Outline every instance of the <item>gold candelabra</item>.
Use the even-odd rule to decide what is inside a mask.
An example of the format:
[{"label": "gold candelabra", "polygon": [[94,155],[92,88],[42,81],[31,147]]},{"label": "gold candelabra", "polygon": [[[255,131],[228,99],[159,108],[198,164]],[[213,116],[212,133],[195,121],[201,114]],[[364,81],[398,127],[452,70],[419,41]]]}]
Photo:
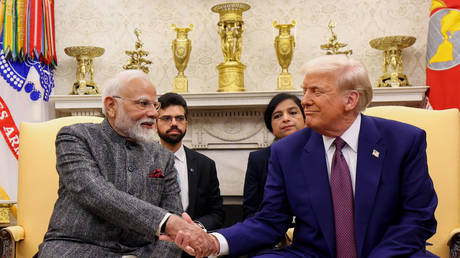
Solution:
[{"label": "gold candelabra", "polygon": [[326,50],[326,54],[329,55],[333,55],[340,54],[351,55],[353,50],[349,49],[351,50],[340,51],[340,49],[347,46],[349,44],[339,42],[337,38],[337,36],[333,30],[336,27],[335,22],[331,21],[330,21],[328,25],[328,27],[331,33],[331,37],[328,39],[328,43],[320,45],[320,49]]},{"label": "gold candelabra", "polygon": [[293,80],[292,75],[288,72],[288,68],[291,63],[295,46],[295,40],[294,36],[290,34],[291,28],[295,27],[296,21],[292,20],[291,24],[280,24],[276,21],[273,22],[273,28],[279,29],[279,34],[274,39],[274,45],[278,61],[282,69],[281,73],[278,77],[278,90],[290,90],[294,89],[293,84]]},{"label": "gold candelabra", "polygon": [[141,40],[140,37],[142,33],[137,27],[134,31],[135,34],[137,39],[135,43],[135,49],[137,50],[132,51],[126,50],[124,53],[130,57],[128,63],[122,67],[126,70],[131,69],[143,70],[142,71],[147,74],[149,73],[149,69],[148,65],[152,63],[151,61],[145,58],[149,55],[148,51],[143,50],[143,45],[144,45]]},{"label": "gold candelabra", "polygon": [[184,74],[184,70],[186,69],[189,59],[192,47],[191,44],[191,40],[187,38],[188,32],[192,31],[194,26],[191,23],[187,29],[187,27],[183,28],[176,27],[176,25],[172,23],[171,27],[177,34],[176,39],[173,40],[172,45],[172,49],[176,68],[178,71],[178,73],[174,79],[173,88],[173,92],[188,92],[188,80]]},{"label": "gold candelabra", "polygon": [[221,38],[221,45],[224,58],[224,62],[220,63],[217,67],[219,74],[219,92],[245,91],[244,86],[244,73],[245,65],[240,61],[242,46],[242,34],[244,31],[243,26],[242,13],[250,8],[249,4],[241,3],[224,3],[213,6],[211,10],[216,13],[219,13],[220,18],[218,24],[218,33]]},{"label": "gold candelabra", "polygon": [[[71,95],[96,95],[101,93],[97,85],[94,81],[94,74],[93,59],[100,56],[105,52],[104,48],[97,47],[91,46],[75,46],[73,47],[68,47],[64,49],[65,53],[70,56],[75,57],[77,61],[76,82],[74,83]],[[88,82],[86,79],[86,75],[88,72],[90,75],[90,79]]]},{"label": "gold candelabra", "polygon": [[372,47],[379,50],[383,50],[383,75],[378,79],[377,87],[393,87],[408,86],[410,85],[408,81],[407,77],[403,72],[402,54],[402,49],[410,46],[416,42],[416,38],[411,36],[389,36],[385,37],[382,37],[371,40],[369,43]]}]

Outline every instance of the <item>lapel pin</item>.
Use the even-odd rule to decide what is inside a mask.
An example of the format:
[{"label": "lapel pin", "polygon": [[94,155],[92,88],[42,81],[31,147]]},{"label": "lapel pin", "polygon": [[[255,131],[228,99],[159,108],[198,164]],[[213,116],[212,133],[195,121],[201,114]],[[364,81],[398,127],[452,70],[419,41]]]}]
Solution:
[{"label": "lapel pin", "polygon": [[373,156],[377,158],[379,158],[380,153],[376,150],[374,149],[372,153]]}]

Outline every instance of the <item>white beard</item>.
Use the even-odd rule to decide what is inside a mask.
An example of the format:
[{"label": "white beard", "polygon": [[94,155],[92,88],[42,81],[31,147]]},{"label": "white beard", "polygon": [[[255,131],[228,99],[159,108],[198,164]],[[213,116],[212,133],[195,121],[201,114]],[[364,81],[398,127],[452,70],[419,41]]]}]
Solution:
[{"label": "white beard", "polygon": [[151,123],[155,123],[155,119],[144,118],[137,121],[132,120],[126,113],[122,107],[118,110],[114,125],[115,127],[124,134],[133,139],[139,142],[150,143],[155,141],[155,133],[154,129],[147,129],[142,127],[141,124],[145,122]]}]

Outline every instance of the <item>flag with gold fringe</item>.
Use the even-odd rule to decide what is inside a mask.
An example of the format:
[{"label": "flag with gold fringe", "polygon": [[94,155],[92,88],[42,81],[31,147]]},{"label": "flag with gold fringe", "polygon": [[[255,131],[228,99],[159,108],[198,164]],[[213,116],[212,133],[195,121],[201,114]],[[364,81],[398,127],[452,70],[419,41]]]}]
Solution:
[{"label": "flag with gold fringe", "polygon": [[430,87],[428,95],[430,105],[435,109],[460,108],[460,14],[460,0],[432,0],[428,36],[426,62],[427,60],[426,77],[426,84]]},{"label": "flag with gold fringe", "polygon": [[54,86],[53,71],[57,63],[55,47],[54,4],[54,0],[1,0],[1,8],[0,13],[2,33],[0,42],[1,46],[0,51],[0,73],[4,80],[6,80],[11,87],[19,92],[23,90],[30,95],[30,99],[34,101],[41,99],[47,102]]},{"label": "flag with gold fringe", "polygon": [[[49,115],[47,106],[42,103],[48,101],[54,85],[53,72],[57,64],[55,45],[54,0],[0,0],[0,117],[0,155],[2,159],[2,167],[0,171],[0,199],[16,199],[17,193],[17,161],[19,150],[19,124],[24,121],[35,122],[47,120]],[[14,206],[12,210],[14,215]]]}]

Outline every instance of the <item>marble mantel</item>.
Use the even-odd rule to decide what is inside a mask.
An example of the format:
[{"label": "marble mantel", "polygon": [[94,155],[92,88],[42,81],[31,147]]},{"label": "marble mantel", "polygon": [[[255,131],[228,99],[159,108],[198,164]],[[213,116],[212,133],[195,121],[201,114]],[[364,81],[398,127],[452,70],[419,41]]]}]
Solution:
[{"label": "marble mantel", "polygon": [[[243,191],[244,178],[249,152],[258,149],[268,146],[272,143],[273,137],[265,127],[263,120],[263,112],[270,99],[280,91],[265,91],[263,92],[246,92],[224,93],[211,92],[207,93],[187,93],[181,94],[186,100],[190,110],[188,131],[184,140],[184,144],[210,157],[216,162],[222,195],[227,196],[241,196]],[[83,115],[101,115],[101,95],[84,96],[66,95],[54,95],[49,98],[56,117]],[[416,107],[424,107],[426,86],[410,86],[412,87],[388,88],[374,88],[374,96],[370,106],[391,105],[402,105]],[[302,90],[286,91],[302,98]]]},{"label": "marble mantel", "polygon": [[[272,97],[280,91],[264,91],[262,92],[245,92],[223,93],[214,92],[200,93],[185,93],[181,94],[186,100],[188,105],[191,110],[197,110],[202,109],[206,110],[213,109],[235,109],[250,108],[263,109]],[[98,115],[102,107],[101,100],[101,95],[95,95],[82,96],[74,95],[51,95],[50,100],[55,111],[55,116],[58,117],[73,115]],[[425,98],[425,94],[428,88],[427,86],[409,86],[411,87],[387,88],[374,88],[374,96],[370,106],[389,105],[402,105],[416,107],[423,107]],[[302,97],[302,90],[295,90],[293,91],[284,91],[301,97]]]}]

